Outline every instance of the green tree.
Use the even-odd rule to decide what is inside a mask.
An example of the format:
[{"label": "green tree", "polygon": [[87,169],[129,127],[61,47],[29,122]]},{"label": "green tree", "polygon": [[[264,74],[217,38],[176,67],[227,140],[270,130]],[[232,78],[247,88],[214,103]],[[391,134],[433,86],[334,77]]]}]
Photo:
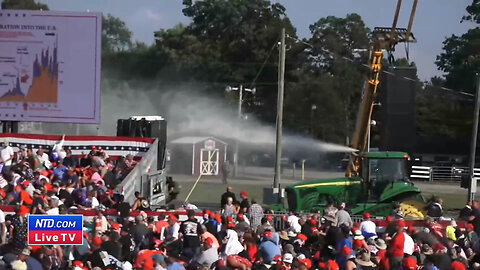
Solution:
[{"label": "green tree", "polygon": [[[445,86],[456,89],[461,89],[473,93],[475,88],[475,74],[480,72],[480,28],[478,26],[469,30],[464,34],[460,36],[454,35],[446,39],[443,43],[443,52],[438,56],[436,62],[438,69],[446,73],[445,78]],[[467,15],[463,17],[463,20],[471,21],[478,24],[480,23],[480,0],[472,0],[472,4],[467,7]]]},{"label": "green tree", "polygon": [[15,9],[34,10],[49,10],[48,6],[45,4],[31,0],[4,0],[2,3],[2,9]]},{"label": "green tree", "polygon": [[[156,31],[155,36],[158,53],[161,58],[157,60],[168,64],[161,69],[162,74],[168,72],[165,67],[177,74],[168,78],[172,80],[180,80],[209,82],[199,88],[208,89],[210,94],[222,96],[226,85],[236,86],[242,83],[247,87],[256,86],[257,92],[255,98],[247,98],[245,104],[245,111],[256,112],[262,118],[268,121],[274,121],[276,102],[277,60],[278,50],[274,47],[278,40],[281,28],[285,27],[290,37],[296,38],[295,31],[285,13],[285,8],[279,4],[272,4],[266,0],[214,0],[196,1],[184,0],[184,6],[183,13],[193,21],[187,26],[179,25],[171,29]],[[266,58],[269,60],[256,80],[255,85],[251,85]],[[293,44],[290,38],[288,43]]]},{"label": "green tree", "polygon": [[[345,143],[345,139],[352,134],[367,70],[360,65],[368,61],[368,52],[357,54],[358,49],[364,51],[370,49],[369,29],[365,25],[359,14],[349,14],[344,18],[331,16],[320,19],[309,27],[313,36],[305,42],[310,45],[305,48],[304,55],[305,60],[298,75],[298,84],[291,88],[287,88],[288,108],[299,106],[305,111],[292,110],[297,113],[285,115],[291,124],[297,123],[301,125],[302,119],[313,119],[311,125],[311,132],[313,136],[321,139],[339,143]],[[296,102],[303,99],[309,100],[307,104]],[[354,59],[353,63],[345,59]],[[307,88],[308,93],[304,93]]]},{"label": "green tree", "polygon": [[126,24],[120,19],[109,14],[102,17],[102,54],[109,54],[113,53],[127,50],[132,48],[132,35],[131,31],[127,28]]}]

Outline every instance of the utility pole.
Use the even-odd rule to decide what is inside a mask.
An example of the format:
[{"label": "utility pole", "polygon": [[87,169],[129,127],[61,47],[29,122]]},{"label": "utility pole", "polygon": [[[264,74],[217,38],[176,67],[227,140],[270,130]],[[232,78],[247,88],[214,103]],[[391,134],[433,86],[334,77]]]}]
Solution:
[{"label": "utility pole", "polygon": [[283,111],[284,89],[284,83],[285,61],[285,28],[282,28],[281,33],[281,39],[279,53],[278,79],[278,91],[277,108],[276,131],[276,151],[275,168],[275,172],[273,186],[273,193],[275,194],[280,192],[278,190],[281,177],[281,169],[282,147],[282,131]]},{"label": "utility pole", "polygon": [[480,101],[480,76],[478,72],[476,75],[477,81],[476,90],[475,103],[473,123],[472,137],[471,142],[469,171],[470,175],[470,183],[468,191],[468,202],[472,202],[474,200],[476,191],[476,180],[474,176],[475,161],[476,151],[477,138],[478,128],[479,117]]},{"label": "utility pole", "polygon": [[[234,161],[233,176],[236,177],[238,173],[238,169],[239,151],[239,138],[237,137],[235,144]],[[243,85],[240,85],[239,87],[238,108],[238,116],[239,122],[242,118],[242,113],[243,93]],[[240,121],[239,124],[240,126]]]}]

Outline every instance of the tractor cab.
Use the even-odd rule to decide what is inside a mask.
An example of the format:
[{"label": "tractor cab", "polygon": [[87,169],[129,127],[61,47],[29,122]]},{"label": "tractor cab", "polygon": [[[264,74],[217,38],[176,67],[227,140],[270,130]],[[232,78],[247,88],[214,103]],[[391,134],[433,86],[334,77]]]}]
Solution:
[{"label": "tractor cab", "polygon": [[369,201],[381,201],[385,191],[394,187],[395,186],[411,186],[409,179],[408,166],[409,157],[407,153],[401,152],[364,152],[366,153],[361,153],[362,163],[360,175],[365,180],[365,191]]}]

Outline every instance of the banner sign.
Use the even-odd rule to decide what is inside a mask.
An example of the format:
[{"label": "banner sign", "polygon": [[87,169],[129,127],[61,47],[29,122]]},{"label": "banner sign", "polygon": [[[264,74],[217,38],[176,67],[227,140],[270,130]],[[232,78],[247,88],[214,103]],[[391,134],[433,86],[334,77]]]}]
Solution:
[{"label": "banner sign", "polygon": [[28,215],[28,245],[83,245],[83,215]]},{"label": "banner sign", "polygon": [[99,124],[100,120],[100,85],[102,17],[101,13],[85,12],[81,13],[44,11],[12,10],[0,10],[0,120],[13,121],[25,121],[79,123]]}]

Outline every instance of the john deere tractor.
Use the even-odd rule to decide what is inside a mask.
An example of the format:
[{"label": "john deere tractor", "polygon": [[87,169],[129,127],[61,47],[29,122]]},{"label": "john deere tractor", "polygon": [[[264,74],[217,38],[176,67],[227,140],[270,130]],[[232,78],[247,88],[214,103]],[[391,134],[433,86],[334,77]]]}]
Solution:
[{"label": "john deere tractor", "polygon": [[399,43],[416,42],[411,30],[418,0],[414,0],[408,28],[396,28],[402,1],[397,0],[397,8],[392,27],[376,27],[372,35],[374,40],[371,57],[370,72],[365,89],[364,89],[357,119],[355,131],[352,140],[351,147],[358,150],[351,153],[345,177],[341,178],[309,181],[293,185],[286,188],[289,209],[299,211],[314,211],[325,207],[328,201],[344,201],[353,208],[353,214],[368,212],[375,215],[389,215],[397,203],[401,203],[404,215],[409,216],[422,217],[423,199],[418,189],[408,179],[407,166],[409,158],[408,153],[398,152],[369,152],[369,142],[371,118],[377,95],[384,51],[388,52],[391,60],[395,46]]},{"label": "john deere tractor", "polygon": [[286,189],[289,209],[297,211],[312,212],[324,209],[331,202],[337,203],[344,202],[352,208],[352,214],[358,214],[364,212],[370,212],[372,215],[381,216],[391,215],[395,207],[399,204],[405,216],[412,217],[423,217],[424,200],[419,189],[410,182],[408,178],[408,164],[409,157],[406,153],[400,152],[369,152],[360,154],[361,163],[359,176],[320,180],[304,182],[289,186]]}]

